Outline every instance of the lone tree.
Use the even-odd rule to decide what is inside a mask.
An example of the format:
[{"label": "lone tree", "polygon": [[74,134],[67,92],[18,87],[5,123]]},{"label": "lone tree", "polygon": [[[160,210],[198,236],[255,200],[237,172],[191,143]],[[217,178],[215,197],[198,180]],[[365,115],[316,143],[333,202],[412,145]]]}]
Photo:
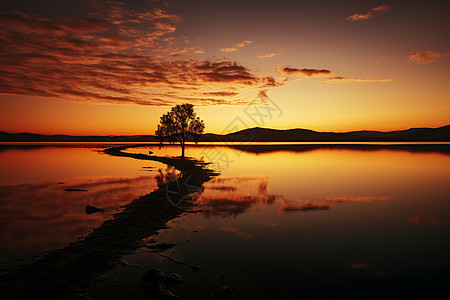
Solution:
[{"label": "lone tree", "polygon": [[171,108],[172,109],[160,118],[160,123],[156,129],[155,134],[160,144],[160,148],[164,146],[163,142],[167,141],[170,143],[179,143],[182,149],[182,156],[184,159],[185,153],[185,143],[191,136],[197,144],[200,135],[203,133],[205,126],[202,120],[198,117],[196,117],[192,104],[184,103],[186,104],[177,105]]}]

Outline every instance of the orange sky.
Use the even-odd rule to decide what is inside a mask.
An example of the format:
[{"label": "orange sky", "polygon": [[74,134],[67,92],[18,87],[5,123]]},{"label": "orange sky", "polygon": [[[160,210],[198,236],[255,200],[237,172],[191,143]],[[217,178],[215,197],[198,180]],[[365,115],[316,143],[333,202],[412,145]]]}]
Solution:
[{"label": "orange sky", "polygon": [[1,4],[0,23],[0,73],[0,130],[8,132],[30,132],[48,134],[153,134],[160,116],[176,104],[187,102],[193,103],[198,114],[205,122],[207,132],[219,133],[257,126],[277,128],[306,128],[321,131],[346,131],[363,129],[384,130],[406,129],[412,127],[436,127],[449,124],[450,106],[450,73],[449,4],[444,1],[294,1],[210,1],[203,0],[181,1],[77,1],[76,5],[61,1],[25,1],[6,1]]}]

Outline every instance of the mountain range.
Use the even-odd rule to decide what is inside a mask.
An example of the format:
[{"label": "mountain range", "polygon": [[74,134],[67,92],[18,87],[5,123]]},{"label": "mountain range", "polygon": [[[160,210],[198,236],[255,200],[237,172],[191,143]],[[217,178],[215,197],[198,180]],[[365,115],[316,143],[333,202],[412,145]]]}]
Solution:
[{"label": "mountain range", "polygon": [[[340,133],[332,132],[320,132],[304,129],[291,129],[283,130],[255,127],[227,134],[218,134],[208,133],[201,135],[200,142],[239,142],[243,143],[254,142],[359,142],[363,141],[374,142],[393,142],[397,141],[420,142],[450,142],[450,125],[446,125],[438,128],[413,128],[405,130],[384,132],[363,130]],[[137,142],[157,142],[156,136],[150,135],[90,136],[52,135],[47,135],[28,133],[7,133],[0,130],[0,142]]]}]

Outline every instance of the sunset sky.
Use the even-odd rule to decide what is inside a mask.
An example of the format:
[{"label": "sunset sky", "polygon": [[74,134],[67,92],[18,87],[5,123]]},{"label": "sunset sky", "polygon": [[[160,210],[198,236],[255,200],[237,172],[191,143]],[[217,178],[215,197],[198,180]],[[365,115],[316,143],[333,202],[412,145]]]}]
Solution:
[{"label": "sunset sky", "polygon": [[[176,104],[191,102],[206,125],[206,132],[222,133],[239,118],[239,129],[261,125],[277,129],[304,128],[321,131],[382,130],[406,129],[412,127],[436,127],[450,124],[450,1],[397,0],[389,1],[279,0],[275,1],[233,0],[140,0],[128,1],[72,0],[2,0],[0,18],[0,130],[13,133],[22,132],[81,135],[96,134],[153,134],[160,116]],[[262,125],[245,113],[263,105],[277,109],[268,110]]]}]

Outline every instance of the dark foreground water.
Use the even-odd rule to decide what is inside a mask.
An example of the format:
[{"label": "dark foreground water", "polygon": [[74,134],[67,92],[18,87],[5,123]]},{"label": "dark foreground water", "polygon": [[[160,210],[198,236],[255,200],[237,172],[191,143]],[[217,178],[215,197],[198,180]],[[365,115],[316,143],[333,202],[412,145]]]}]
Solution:
[{"label": "dark foreground water", "polygon": [[[447,293],[446,287],[450,280],[450,163],[449,146],[422,147],[418,146],[303,146],[268,146],[231,148],[225,147],[189,147],[186,155],[216,162],[212,166],[222,174],[204,185],[196,194],[197,212],[187,213],[172,222],[153,239],[176,246],[158,255],[145,247],[124,258],[124,262],[106,273],[103,279],[89,288],[87,294],[94,299],[150,299],[141,287],[143,273],[155,267],[167,274],[174,272],[182,277],[183,283],[168,287],[182,299],[207,299],[218,294],[224,285],[241,299],[299,299],[436,298]],[[98,153],[98,148],[69,147],[3,148],[0,152],[0,261],[3,268],[37,259],[36,253],[57,249],[87,234],[121,209],[123,205],[157,188],[156,175],[173,171],[160,163],[113,157]],[[179,155],[179,148],[140,147],[128,151],[147,154],[150,149],[158,155]],[[85,214],[86,204],[103,208],[105,213]],[[202,266],[201,270],[193,271],[191,265]]]}]

